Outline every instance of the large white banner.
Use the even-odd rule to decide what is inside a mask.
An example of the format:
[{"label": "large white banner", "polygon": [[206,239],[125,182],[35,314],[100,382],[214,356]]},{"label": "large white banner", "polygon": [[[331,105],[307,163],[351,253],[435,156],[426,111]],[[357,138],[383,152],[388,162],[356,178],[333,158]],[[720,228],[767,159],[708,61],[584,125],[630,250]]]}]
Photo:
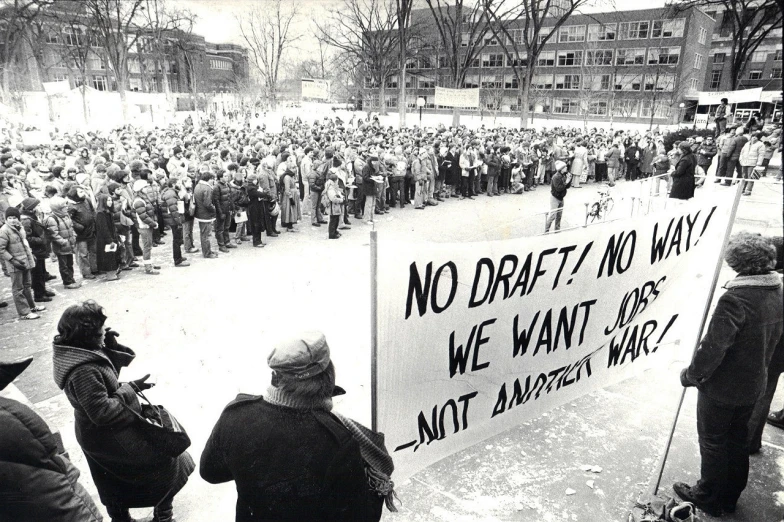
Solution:
[{"label": "large white banner", "polygon": [[479,105],[479,89],[452,89],[440,87],[435,87],[435,104],[442,106],[466,108],[477,108]]},{"label": "large white banner", "polygon": [[727,98],[729,104],[752,102],[756,102],[761,100],[762,92],[762,87],[758,88],[730,91],[702,91],[698,93],[698,105],[716,105],[720,104],[722,98]]},{"label": "large white banner", "polygon": [[307,79],[303,78],[301,82],[302,98],[308,98],[326,100],[329,98],[330,87],[330,83],[328,80],[318,79]]},{"label": "large white banner", "polygon": [[378,306],[377,375],[377,420],[395,462],[398,481],[445,457],[590,392],[640,373],[644,369],[669,364],[675,354],[687,360],[701,332],[697,332],[730,216],[734,190],[685,204],[646,218],[614,222],[547,236],[481,243],[421,244],[379,239],[377,273]]}]

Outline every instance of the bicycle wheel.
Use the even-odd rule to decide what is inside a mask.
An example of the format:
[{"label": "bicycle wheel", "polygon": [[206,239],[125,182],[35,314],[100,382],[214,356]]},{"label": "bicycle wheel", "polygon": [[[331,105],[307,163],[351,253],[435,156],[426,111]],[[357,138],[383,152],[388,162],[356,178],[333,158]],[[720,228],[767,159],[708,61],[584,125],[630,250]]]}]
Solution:
[{"label": "bicycle wheel", "polygon": [[609,197],[605,200],[604,209],[605,207],[605,221],[612,211],[614,207],[614,202],[613,198]]}]

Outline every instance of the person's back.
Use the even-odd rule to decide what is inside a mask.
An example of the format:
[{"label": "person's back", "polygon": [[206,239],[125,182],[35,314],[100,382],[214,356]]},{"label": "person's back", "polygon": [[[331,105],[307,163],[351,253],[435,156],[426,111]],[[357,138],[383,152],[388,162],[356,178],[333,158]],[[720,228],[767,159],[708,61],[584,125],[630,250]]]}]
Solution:
[{"label": "person's back", "polygon": [[270,403],[260,396],[240,395],[223,412],[202,454],[199,474],[209,483],[235,481],[238,494],[236,520],[240,522],[277,521],[340,521],[364,520],[367,484],[359,448],[349,432],[336,417],[327,411],[318,409],[296,409]]}]

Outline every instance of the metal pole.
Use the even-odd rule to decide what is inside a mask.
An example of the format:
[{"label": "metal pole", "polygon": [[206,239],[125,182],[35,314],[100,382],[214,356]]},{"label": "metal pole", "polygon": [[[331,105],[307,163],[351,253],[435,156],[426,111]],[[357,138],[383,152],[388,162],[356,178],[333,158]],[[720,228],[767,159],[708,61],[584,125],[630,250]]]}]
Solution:
[{"label": "metal pole", "polygon": [[377,420],[377,301],[377,262],[378,256],[377,233],[376,229],[370,232],[371,280],[371,427],[373,431],[378,431]]},{"label": "metal pole", "polygon": [[[741,195],[740,185],[738,185],[722,245],[716,264],[710,290],[709,296],[705,303],[699,331],[699,337],[693,349],[692,360],[700,343],[701,339],[707,320],[708,315],[722,265],[727,244],[734,222]],[[678,419],[686,393],[686,388],[684,387],[680,395],[677,408],[673,418],[668,436],[658,468],[656,481],[651,490],[651,495],[656,495],[658,491],[662,477],[664,468],[671,445]]]}]

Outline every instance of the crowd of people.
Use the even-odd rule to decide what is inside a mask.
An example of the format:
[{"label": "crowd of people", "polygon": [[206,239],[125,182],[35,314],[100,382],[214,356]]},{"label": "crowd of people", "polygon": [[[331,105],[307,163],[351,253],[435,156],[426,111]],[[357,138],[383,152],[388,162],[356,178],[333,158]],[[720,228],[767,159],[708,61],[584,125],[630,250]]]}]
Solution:
[{"label": "crowd of people", "polygon": [[313,227],[328,225],[328,238],[336,239],[356,221],[372,224],[377,216],[413,204],[414,209],[423,210],[451,198],[464,199],[519,194],[535,190],[539,185],[551,185],[551,209],[546,228],[558,230],[566,189],[576,189],[589,182],[614,184],[618,179],[634,180],[658,174],[671,198],[689,199],[716,157],[719,177],[744,179],[744,193],[751,194],[755,178],[764,172],[775,150],[781,148],[780,128],[764,137],[755,126],[728,127],[715,144],[713,138],[691,137],[666,149],[664,135],[656,132],[505,129],[428,128],[396,130],[382,127],[376,119],[344,122],[327,118],[309,125],[298,119],[285,120],[281,133],[267,133],[263,127],[211,121],[197,128],[187,123],[149,131],[127,126],[108,132],[52,133],[49,145],[25,145],[21,127],[5,126],[0,137],[0,254],[4,273],[11,277],[16,310],[23,319],[36,319],[55,295],[45,284],[56,277],[47,270],[46,259],[56,262],[63,287],[70,290],[91,279],[117,280],[123,272],[143,267],[145,274],[157,275],[160,267],[152,262],[151,250],[166,243],[169,234],[174,267],[189,267],[187,255],[199,253],[210,260],[247,242],[260,248],[283,231],[296,233],[305,215]]}]

